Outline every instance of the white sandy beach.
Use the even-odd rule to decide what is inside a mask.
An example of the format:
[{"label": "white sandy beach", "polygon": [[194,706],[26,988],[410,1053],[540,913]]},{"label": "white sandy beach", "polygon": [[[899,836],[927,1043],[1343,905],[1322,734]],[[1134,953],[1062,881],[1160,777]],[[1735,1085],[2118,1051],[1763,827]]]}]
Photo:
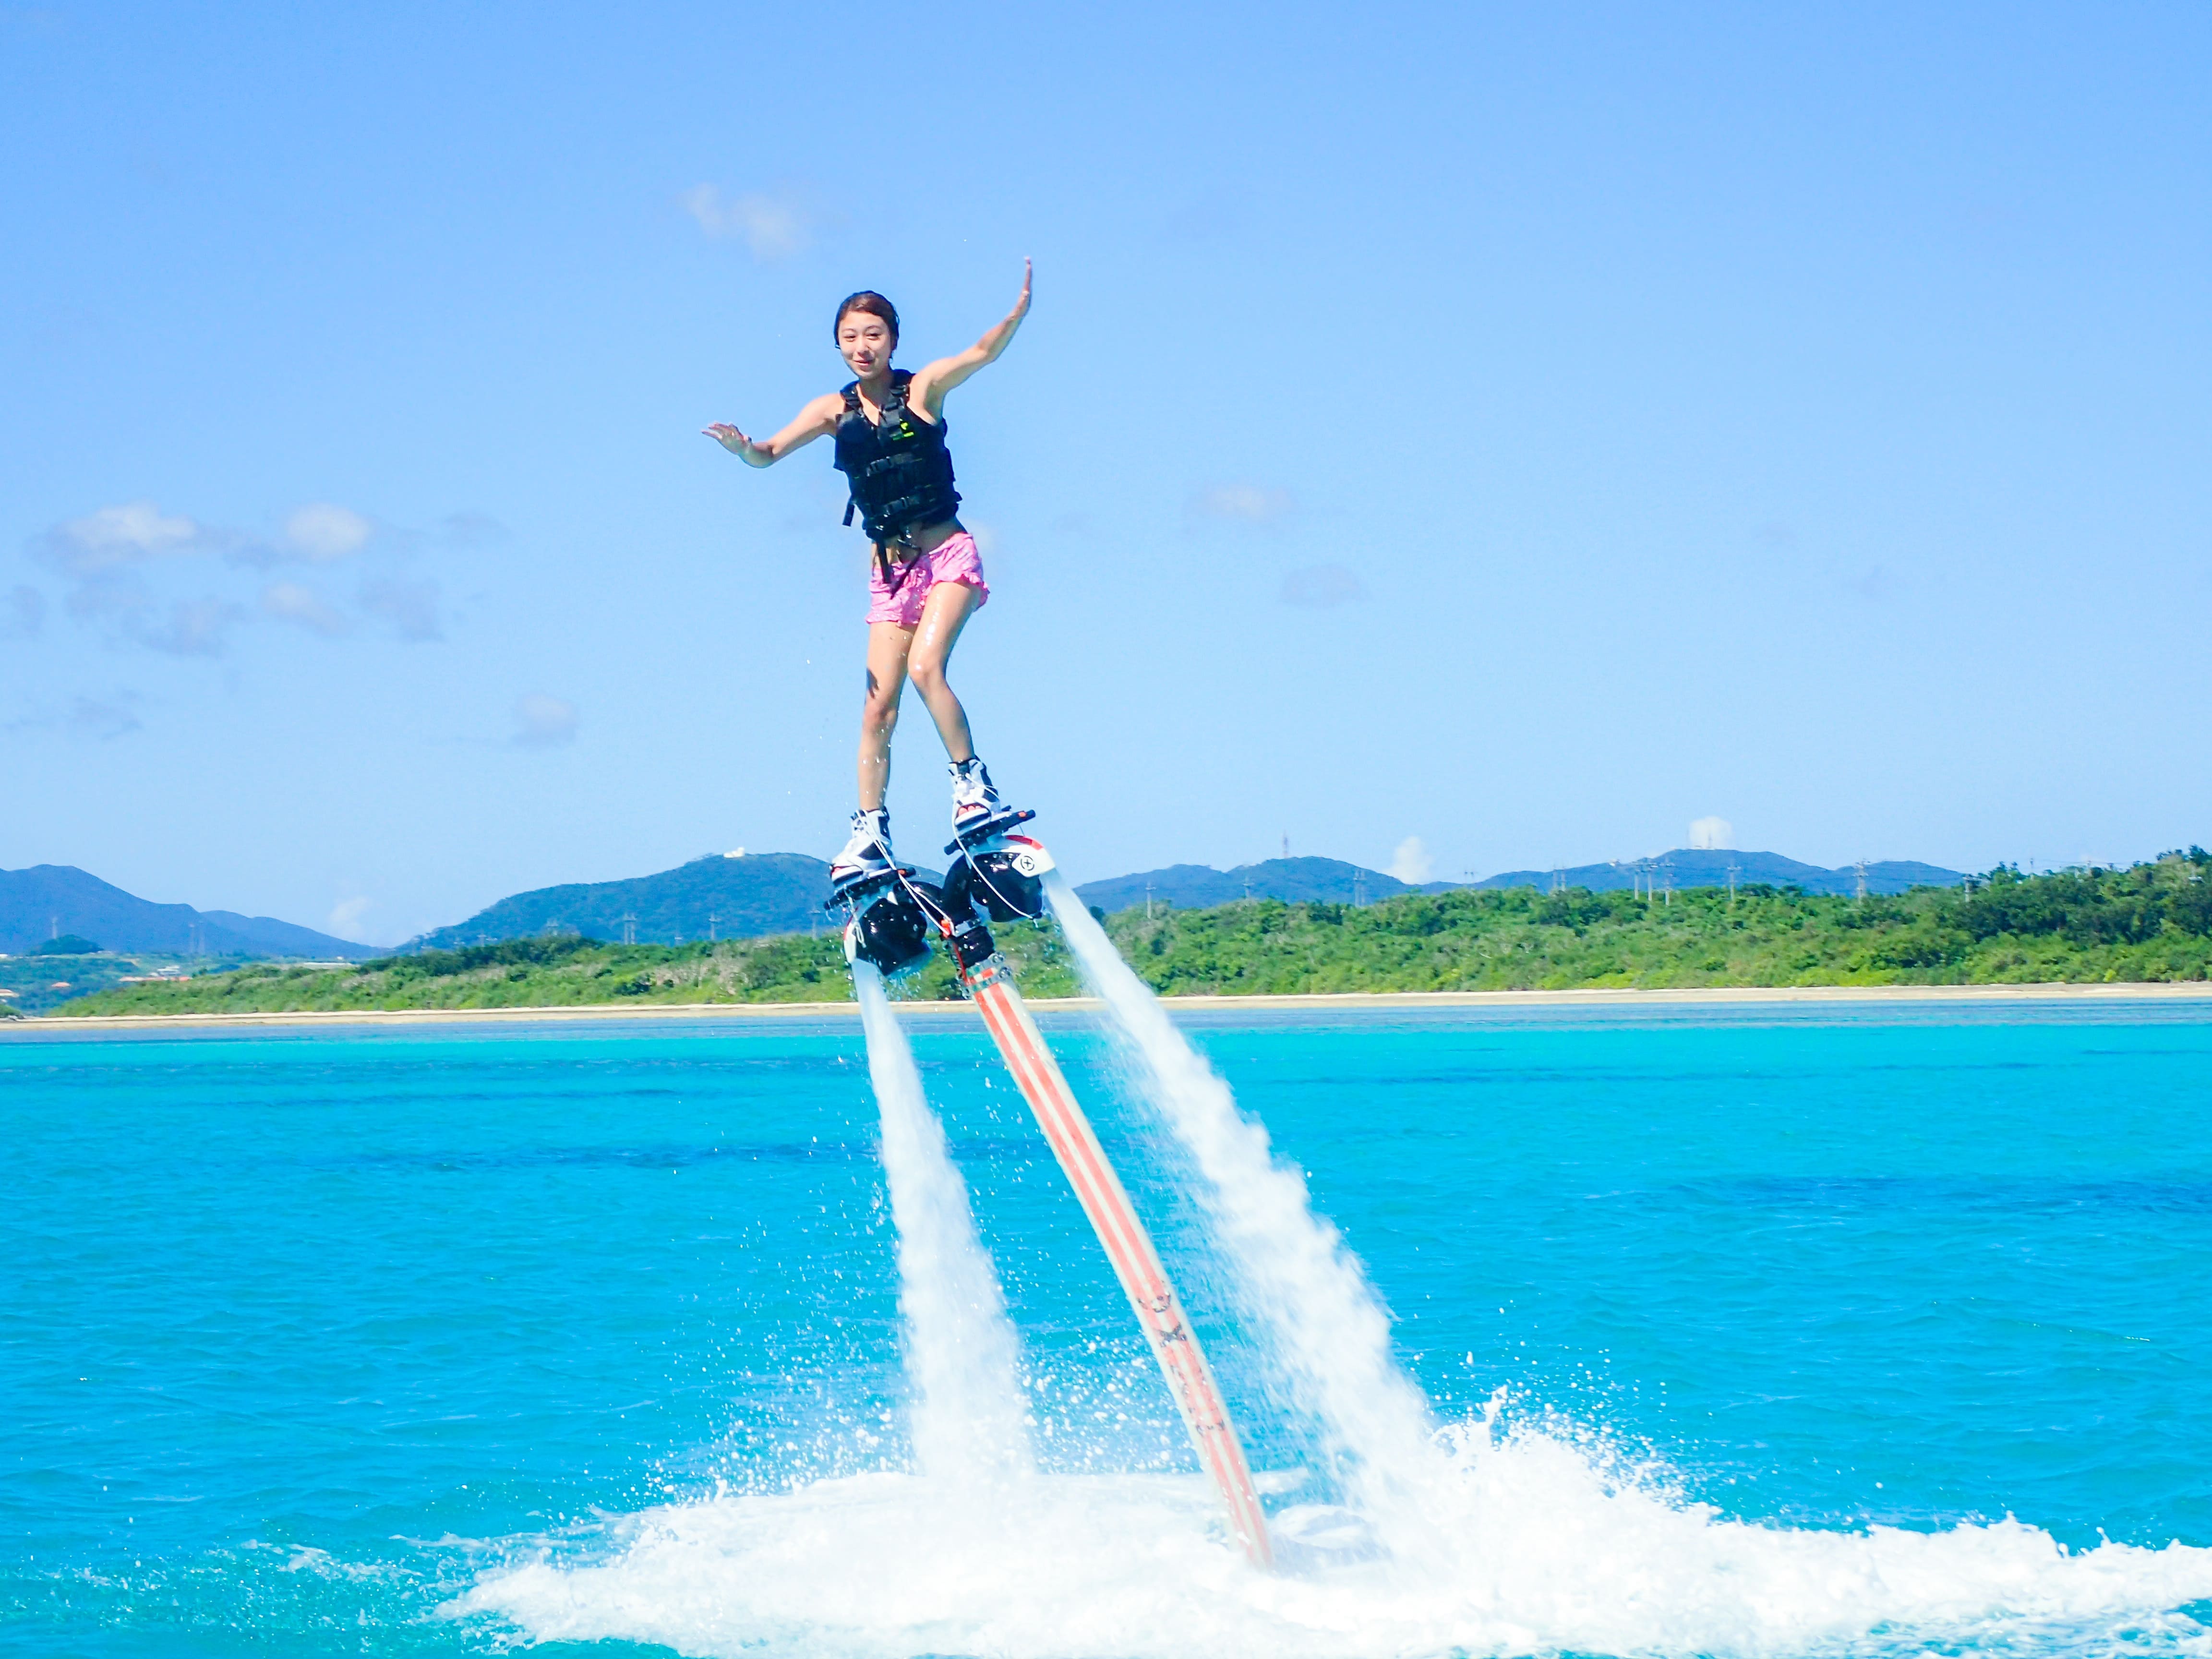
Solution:
[{"label": "white sandy beach", "polygon": [[[1171,1010],[1208,1011],[1290,1009],[1347,1011],[1644,1005],[1727,1006],[1833,1003],[2178,1002],[2212,1002],[2212,982],[2056,983],[2021,985],[1596,989],[1237,996],[1192,995],[1162,999]],[[620,1020],[827,1018],[858,1019],[856,1002],[762,1003],[758,1004],[605,1005],[488,1009],[212,1013],[90,1017],[31,1017],[0,1023],[0,1033],[192,1027],[373,1025]],[[974,1015],[973,1004],[930,1000],[895,1005],[903,1015]],[[1030,999],[1036,1011],[1096,1009],[1096,999]]]}]

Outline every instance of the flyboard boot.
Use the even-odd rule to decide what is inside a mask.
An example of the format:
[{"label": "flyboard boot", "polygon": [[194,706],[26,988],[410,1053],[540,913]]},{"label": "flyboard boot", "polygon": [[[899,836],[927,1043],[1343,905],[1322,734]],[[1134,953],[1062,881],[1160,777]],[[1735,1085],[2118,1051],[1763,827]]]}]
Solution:
[{"label": "flyboard boot", "polygon": [[895,867],[895,856],[891,850],[888,810],[882,807],[855,811],[851,821],[852,833],[845,847],[831,862],[830,877],[833,898],[839,897],[862,883],[886,875]]},{"label": "flyboard boot", "polygon": [[1010,809],[1004,804],[981,757],[972,757],[967,761],[951,763],[953,797],[952,823],[955,839],[945,849],[947,854],[961,854],[984,845],[1018,824],[1036,817],[1032,811]]},{"label": "flyboard boot", "polygon": [[848,962],[866,961],[888,980],[906,976],[927,964],[933,939],[948,935],[939,890],[918,879],[913,868],[899,865],[891,849],[887,809],[880,808],[854,813],[851,838],[831,864],[831,894],[823,908],[844,915],[843,942]]}]

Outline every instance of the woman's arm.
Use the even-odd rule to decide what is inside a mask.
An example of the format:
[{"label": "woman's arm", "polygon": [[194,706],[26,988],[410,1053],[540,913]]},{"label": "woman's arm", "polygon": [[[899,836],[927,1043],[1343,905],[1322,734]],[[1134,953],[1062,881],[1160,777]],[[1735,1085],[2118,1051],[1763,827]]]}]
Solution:
[{"label": "woman's arm", "polygon": [[945,395],[1003,354],[1029,310],[1031,300],[1031,262],[1025,258],[1024,282],[1017,303],[1006,317],[967,350],[929,363],[914,376],[908,398],[919,401],[932,416],[941,414]]},{"label": "woman's arm", "polygon": [[702,429],[751,466],[764,468],[800,447],[834,431],[843,407],[841,393],[829,393],[810,401],[790,424],[763,443],[757,443],[732,424],[718,422]]}]

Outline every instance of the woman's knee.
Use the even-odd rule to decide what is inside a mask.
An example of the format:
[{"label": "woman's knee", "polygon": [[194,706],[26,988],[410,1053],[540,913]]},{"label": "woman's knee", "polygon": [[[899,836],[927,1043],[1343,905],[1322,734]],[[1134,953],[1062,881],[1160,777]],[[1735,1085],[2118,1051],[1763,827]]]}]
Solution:
[{"label": "woman's knee", "polygon": [[926,659],[908,664],[908,675],[918,690],[926,697],[933,698],[946,690],[948,684],[945,662],[941,659]]},{"label": "woman's knee", "polygon": [[872,690],[864,698],[862,721],[864,728],[872,731],[888,732],[896,725],[899,710],[898,700],[895,696],[887,697]]}]

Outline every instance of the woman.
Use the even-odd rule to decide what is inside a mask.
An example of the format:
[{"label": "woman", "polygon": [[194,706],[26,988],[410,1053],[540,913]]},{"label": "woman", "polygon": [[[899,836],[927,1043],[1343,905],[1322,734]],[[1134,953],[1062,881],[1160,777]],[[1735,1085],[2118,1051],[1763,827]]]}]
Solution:
[{"label": "woman", "polygon": [[858,763],[859,801],[849,842],[831,866],[833,892],[890,870],[894,861],[884,796],[890,768],[890,744],[905,682],[911,678],[935,722],[951,759],[955,836],[974,838],[1009,816],[974,748],[966,714],[945,678],[949,658],[970,614],[987,602],[988,592],[975,541],[955,516],[958,502],[942,413],[945,395],[1005,351],[1031,304],[1028,261],[1022,291],[1011,313],[969,349],[911,373],[890,368],[899,337],[896,311],[884,296],[866,290],[846,298],[836,312],[833,338],[855,379],[841,391],[811,400],[788,426],[762,444],[726,422],[703,430],[751,466],[766,467],[817,438],[835,434],[836,467],[849,477],[848,525],[857,509],[873,546],[866,681]]}]

